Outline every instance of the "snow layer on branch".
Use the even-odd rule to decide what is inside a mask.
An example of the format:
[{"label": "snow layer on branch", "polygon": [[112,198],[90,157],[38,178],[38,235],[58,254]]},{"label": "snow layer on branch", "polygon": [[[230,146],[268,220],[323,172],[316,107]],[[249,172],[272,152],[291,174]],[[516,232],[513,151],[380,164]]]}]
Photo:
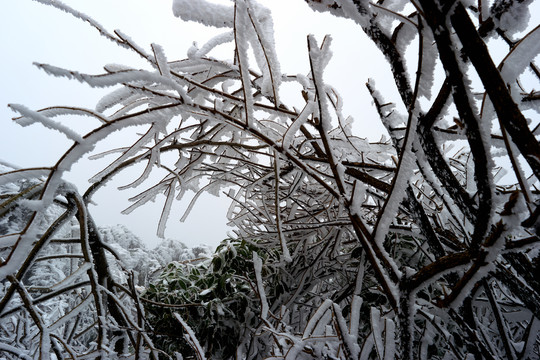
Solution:
[{"label": "snow layer on branch", "polygon": [[12,346],[4,343],[0,343],[0,351],[4,351],[7,353],[15,354],[18,358],[25,360],[32,360],[35,358],[33,358],[27,354],[29,350],[26,351],[17,347]]},{"label": "snow layer on branch", "polygon": [[[18,245],[14,249],[8,262],[3,264],[0,268],[0,279],[6,279],[7,276],[15,274],[19,269],[20,267],[25,261],[35,242],[39,238],[38,234],[39,230],[35,224],[39,222],[34,219],[30,225],[29,223],[28,229],[25,233],[21,235],[18,241]],[[33,224],[34,226],[30,226]]]},{"label": "snow layer on branch", "polygon": [[171,78],[170,70],[164,50],[160,45],[153,43],[151,46],[153,50],[155,57],[156,63],[159,71],[162,76],[167,76],[165,77]]},{"label": "snow layer on branch", "polygon": [[101,180],[115,169],[119,165],[124,161],[138,152],[147,144],[153,140],[158,132],[153,125],[143,136],[141,136],[133,146],[131,146],[129,150],[124,152],[122,155],[113,162],[109,164],[106,168],[95,175],[88,181],[92,183],[97,182]]},{"label": "snow layer on branch", "polygon": [[261,319],[266,320],[268,314],[269,308],[263,284],[262,275],[262,268],[263,264],[262,259],[258,256],[256,252],[253,252],[253,261],[256,278],[257,284],[257,290],[260,298],[261,304]]},{"label": "snow layer on branch", "polygon": [[311,8],[316,11],[321,12],[329,12],[333,15],[339,17],[346,17],[343,11],[342,6],[337,6],[339,7],[332,6],[335,4],[335,0],[306,0],[306,1]]},{"label": "snow layer on branch", "polygon": [[127,44],[121,41],[116,37],[105,30],[106,29],[91,17],[72,8],[66,5],[58,0],[34,0],[36,2],[54,7],[88,23],[92,26],[98,30],[101,35],[110,40],[125,48],[129,47]]},{"label": "snow layer on branch", "polygon": [[379,309],[375,307],[371,307],[371,313],[370,313],[372,332],[372,336],[374,340],[375,346],[379,359],[382,359],[384,354],[384,348],[382,336],[383,329],[381,327],[381,317],[380,319],[381,314]]},{"label": "snow layer on branch", "polygon": [[539,25],[524,37],[512,50],[506,57],[501,64],[502,68],[501,74],[505,83],[513,83],[525,70],[534,59],[540,52],[540,25]]},{"label": "snow layer on branch", "polygon": [[96,104],[95,109],[98,112],[103,112],[108,109],[113,107],[118,104],[127,103],[132,96],[134,96],[134,90],[127,87],[122,87],[115,90],[102,97]]},{"label": "snow layer on branch", "polygon": [[176,179],[173,179],[168,187],[166,191],[166,201],[163,208],[159,221],[158,225],[157,236],[161,238],[165,238],[164,237],[167,221],[169,217],[172,206],[175,196],[175,191]]},{"label": "snow layer on branch", "polygon": [[362,0],[355,3],[353,0],[344,0],[341,5],[343,10],[344,16],[355,21],[359,25],[364,28],[370,27],[370,21],[373,17],[370,7],[369,1],[365,0]]},{"label": "snow layer on branch", "polygon": [[33,63],[39,68],[43,70],[48,74],[58,77],[65,77],[69,79],[75,79],[82,83],[86,83],[92,87],[102,88],[103,87],[110,87],[118,84],[139,82],[141,81],[149,83],[160,83],[169,86],[179,94],[184,101],[191,103],[190,99],[183,87],[171,79],[157,73],[141,70],[128,70],[100,75],[91,75],[69,70],[46,64]]},{"label": "snow layer on branch", "polygon": [[219,28],[224,27],[233,28],[234,19],[234,8],[231,6],[227,6],[213,3],[203,0],[174,0],[172,9],[175,16],[180,18],[185,21],[192,21],[200,23],[206,26],[218,27]]},{"label": "snow layer on branch", "polygon": [[184,335],[186,339],[194,348],[194,349],[198,354],[198,358],[201,360],[206,360],[205,355],[204,357],[204,352],[194,332],[191,328],[183,319],[178,313],[174,313],[173,315],[182,326],[186,334]]},{"label": "snow layer on branch", "polygon": [[317,90],[317,95],[319,103],[320,119],[322,128],[327,134],[332,130],[331,119],[328,104],[328,99],[325,92],[326,88],[323,79],[323,73],[332,56],[330,46],[332,38],[327,35],[324,39],[320,49],[314,36],[315,35],[308,35],[308,47],[311,65],[311,69],[314,83],[316,84]]},{"label": "snow layer on branch", "polygon": [[333,303],[330,299],[326,299],[318,308],[312,316],[306,326],[304,330],[303,337],[304,340],[312,336],[321,335],[321,329],[327,324],[330,319],[332,314],[329,310]]},{"label": "snow layer on branch", "polygon": [[189,50],[187,55],[190,59],[195,58],[200,58],[207,55],[214,48],[219,45],[230,42],[234,40],[234,35],[233,31],[230,31],[217,35],[204,44],[200,49],[196,47],[196,44]]},{"label": "snow layer on branch", "polygon": [[245,102],[245,110],[246,122],[249,126],[253,126],[253,107],[254,101],[251,87],[251,83],[249,71],[249,67],[248,50],[249,46],[247,37],[250,29],[247,18],[247,4],[243,1],[238,1],[236,4],[234,16],[234,30],[238,59]]},{"label": "snow layer on branch", "polygon": [[82,142],[82,137],[78,134],[69,128],[52,120],[48,117],[43,115],[38,112],[33,111],[22,105],[16,104],[9,104],[9,106],[12,110],[17,112],[22,115],[23,118],[17,119],[17,123],[22,126],[27,126],[37,122],[50,129],[55,130],[60,132],[70,139],[77,142]]},{"label": "snow layer on branch", "polygon": [[0,186],[11,184],[21,180],[36,179],[48,176],[50,172],[50,169],[42,168],[38,168],[36,169],[28,169],[9,171],[4,172],[0,174]]},{"label": "snow layer on branch", "polygon": [[314,112],[315,108],[315,103],[309,101],[304,108],[298,116],[289,127],[284,135],[283,140],[283,145],[284,149],[288,149],[292,143],[295,134],[308,119],[310,115]]},{"label": "snow layer on branch", "polygon": [[269,9],[253,1],[248,0],[246,4],[247,15],[254,31],[249,31],[249,41],[252,46],[257,63],[263,75],[261,90],[263,94],[274,97],[277,106],[279,104],[278,93],[278,89],[281,82],[281,75],[280,64],[275,49],[275,44],[272,15]]},{"label": "snow layer on branch", "polygon": [[425,99],[430,99],[432,95],[432,89],[434,82],[434,77],[436,64],[438,55],[436,46],[433,37],[433,33],[430,31],[423,31],[423,43],[422,66],[422,77],[419,83],[419,90],[418,95],[427,98]]},{"label": "snow layer on branch", "polygon": [[509,35],[519,32],[524,30],[528,24],[530,19],[530,15],[529,6],[532,0],[527,0],[525,1],[521,0],[519,1],[505,1],[495,2],[491,10],[495,15],[493,19],[495,23],[495,27],[499,27]]}]

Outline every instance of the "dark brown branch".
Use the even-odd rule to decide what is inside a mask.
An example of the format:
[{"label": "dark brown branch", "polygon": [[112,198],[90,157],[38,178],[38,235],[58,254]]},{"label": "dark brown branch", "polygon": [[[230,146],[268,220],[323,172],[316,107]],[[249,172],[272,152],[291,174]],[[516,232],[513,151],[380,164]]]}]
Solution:
[{"label": "dark brown branch", "polygon": [[486,45],[480,37],[462,4],[458,3],[453,14],[449,17],[463,46],[463,50],[474,66],[492,102],[498,117],[510,135],[513,141],[521,152],[538,179],[540,179],[540,145],[528,127],[527,121],[516,104],[513,100],[505,84],[499,71],[493,62]]}]

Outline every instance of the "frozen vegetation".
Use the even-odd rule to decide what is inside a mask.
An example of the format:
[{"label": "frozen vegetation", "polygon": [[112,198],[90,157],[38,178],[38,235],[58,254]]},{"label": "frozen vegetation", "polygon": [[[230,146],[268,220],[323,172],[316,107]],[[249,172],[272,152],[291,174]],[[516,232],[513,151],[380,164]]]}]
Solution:
[{"label": "frozen vegetation", "polygon": [[[540,223],[539,71],[540,28],[530,0],[459,1],[425,0],[409,1],[305,0],[315,10],[351,20],[359,27],[356,36],[368,36],[386,58],[395,86],[395,97],[378,88],[375,79],[364,79],[372,104],[386,130],[379,142],[369,142],[352,128],[353,118],[343,113],[339,91],[326,82],[324,71],[332,59],[332,39],[306,35],[307,62],[303,74],[283,74],[275,48],[274,22],[268,9],[256,0],[237,0],[220,2],[174,0],[173,12],[184,21],[194,21],[224,30],[201,47],[191,46],[185,59],[171,60],[159,44],[141,45],[120,31],[110,32],[89,17],[54,0],[35,0],[80,18],[109,40],[140,55],[148,65],[143,69],[107,64],[101,74],[88,74],[47,64],[34,64],[46,73],[113,90],[92,109],[60,106],[36,109],[10,104],[20,126],[36,123],[66,136],[73,143],[53,166],[37,168],[2,167],[0,174],[0,359],[540,359],[540,263],[538,230]],[[155,229],[163,236],[173,203],[191,193],[225,194],[232,200],[227,219],[235,228],[233,238],[224,240],[214,253],[203,247],[188,249],[179,242],[164,240],[156,249],[147,249],[126,227],[99,227],[88,208],[93,196],[129,168],[141,169],[137,178],[119,188],[138,190],[125,214],[153,201],[162,201],[162,212]],[[108,159],[81,193],[63,177],[80,158]],[[96,144],[114,133],[134,128],[140,133],[135,142],[113,143],[108,151],[96,153]],[[78,133],[63,122],[74,116],[95,125],[89,132]],[[212,49],[229,43],[233,60],[214,59]],[[302,104],[290,104],[281,90],[287,84],[303,98]],[[493,49],[507,52],[501,63],[493,63]]]}]

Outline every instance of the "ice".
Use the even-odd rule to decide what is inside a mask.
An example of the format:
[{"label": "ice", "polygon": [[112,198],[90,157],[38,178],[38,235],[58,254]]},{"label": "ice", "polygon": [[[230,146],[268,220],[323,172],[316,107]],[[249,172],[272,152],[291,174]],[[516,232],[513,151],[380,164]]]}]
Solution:
[{"label": "ice", "polygon": [[527,359],[532,359],[536,357],[538,353],[533,349],[538,345],[537,338],[540,333],[540,320],[534,316],[531,320],[533,323],[531,326],[529,338],[527,342],[527,345],[522,354],[522,358]]},{"label": "ice", "polygon": [[274,186],[275,206],[275,216],[276,228],[280,241],[283,254],[283,260],[286,262],[291,262],[292,260],[287,244],[286,238],[282,230],[281,212],[279,204],[280,203],[279,196],[279,183],[280,161],[280,156],[278,152],[274,149],[274,170],[275,182]]},{"label": "ice", "polygon": [[70,115],[85,116],[92,117],[98,119],[100,122],[105,123],[109,122],[109,119],[104,115],[94,111],[90,109],[69,107],[61,106],[54,106],[56,107],[51,107],[40,110],[39,109],[39,113],[45,116],[50,118],[60,116]]},{"label": "ice", "polygon": [[92,296],[88,295],[85,299],[63,316],[59,319],[54,322],[50,327],[49,325],[49,332],[53,332],[60,328],[63,325],[70,322],[75,321],[75,317],[83,311],[88,311],[88,306],[91,306],[93,300]]}]

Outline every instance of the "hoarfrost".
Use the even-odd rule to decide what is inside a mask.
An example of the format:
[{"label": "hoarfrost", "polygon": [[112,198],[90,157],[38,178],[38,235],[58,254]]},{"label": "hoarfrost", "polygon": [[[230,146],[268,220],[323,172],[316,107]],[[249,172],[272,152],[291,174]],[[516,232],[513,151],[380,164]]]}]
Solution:
[{"label": "hoarfrost", "polygon": [[218,28],[225,27],[232,28],[234,23],[234,7],[222,5],[203,0],[174,0],[172,8],[174,15],[185,21],[194,21],[207,26],[218,27]]}]

